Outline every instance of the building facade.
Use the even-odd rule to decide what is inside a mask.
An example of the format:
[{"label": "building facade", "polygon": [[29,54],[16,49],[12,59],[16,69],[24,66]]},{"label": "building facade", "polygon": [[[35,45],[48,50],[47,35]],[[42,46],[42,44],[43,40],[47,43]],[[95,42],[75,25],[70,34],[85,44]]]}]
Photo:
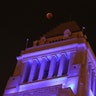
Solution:
[{"label": "building facade", "polygon": [[82,31],[79,27],[76,22],[72,21],[71,22],[67,22],[60,25],[48,32],[41,38],[40,39],[33,42],[33,46],[22,51],[21,52],[20,56],[17,57],[17,62],[16,67],[14,71],[13,76],[10,77],[7,83],[3,96],[96,96],[96,61],[95,56],[87,40],[86,35],[84,35]]}]

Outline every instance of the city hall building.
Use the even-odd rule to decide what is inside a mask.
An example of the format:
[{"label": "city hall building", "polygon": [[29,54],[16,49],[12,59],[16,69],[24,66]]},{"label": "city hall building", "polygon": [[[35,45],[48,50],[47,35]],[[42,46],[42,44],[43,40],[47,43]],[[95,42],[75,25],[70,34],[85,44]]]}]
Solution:
[{"label": "city hall building", "polygon": [[40,39],[33,42],[33,46],[24,50],[21,51],[20,56],[17,57],[17,62],[16,67],[13,74],[9,79],[5,88],[3,96],[96,96],[96,61],[95,56],[91,48],[89,43],[88,43],[86,35],[84,34],[78,25],[75,21],[69,21],[71,22],[66,22],[59,25],[45,34]]}]

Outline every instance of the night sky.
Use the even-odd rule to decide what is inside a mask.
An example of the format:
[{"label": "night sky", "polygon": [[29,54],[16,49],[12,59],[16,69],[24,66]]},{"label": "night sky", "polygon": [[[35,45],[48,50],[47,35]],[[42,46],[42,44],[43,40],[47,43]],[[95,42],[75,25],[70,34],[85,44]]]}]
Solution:
[{"label": "night sky", "polygon": [[[88,40],[92,48],[96,55],[96,42],[95,44],[96,38],[96,10],[95,12],[96,8],[95,2],[88,2],[77,0],[71,0],[67,1],[63,0],[35,0],[19,2],[15,1],[11,1],[7,0],[9,1],[0,2],[0,44],[0,67],[0,96],[2,94],[8,79],[12,74],[16,65],[16,57],[19,56],[21,50],[24,50],[26,45],[26,39],[29,38],[29,42],[28,47],[32,46],[32,42],[42,36],[47,32],[55,27],[61,23],[72,20],[76,21],[78,25],[82,28],[82,26],[85,26],[84,34],[86,34],[88,38]],[[47,12],[52,12],[53,14],[53,18],[49,20],[46,17],[46,13],[49,13]]]}]

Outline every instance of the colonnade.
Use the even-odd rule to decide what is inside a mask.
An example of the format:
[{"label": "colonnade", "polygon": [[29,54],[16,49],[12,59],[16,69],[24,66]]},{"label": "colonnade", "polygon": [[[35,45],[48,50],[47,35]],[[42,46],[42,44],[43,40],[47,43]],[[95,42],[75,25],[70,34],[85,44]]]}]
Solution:
[{"label": "colonnade", "polygon": [[[25,81],[24,80],[26,79],[27,81],[26,82],[31,82],[35,80],[42,80],[46,78],[47,79],[47,78],[53,78],[55,76],[55,77],[61,76],[67,74],[67,70],[68,70],[68,58],[65,56],[65,54],[63,54],[59,57],[55,55],[52,55],[50,61],[46,55],[45,57],[41,57],[41,60],[38,59],[38,58],[32,59],[31,66],[30,70],[25,70],[25,69],[23,71],[26,71],[26,72],[23,73],[22,82],[21,83],[24,83]],[[27,74],[27,76],[25,76],[25,73],[27,72],[28,73],[27,71],[30,71],[29,74]],[[26,65],[26,64],[25,64]],[[25,79],[24,79],[25,78]],[[26,78],[27,78],[27,79]]]}]

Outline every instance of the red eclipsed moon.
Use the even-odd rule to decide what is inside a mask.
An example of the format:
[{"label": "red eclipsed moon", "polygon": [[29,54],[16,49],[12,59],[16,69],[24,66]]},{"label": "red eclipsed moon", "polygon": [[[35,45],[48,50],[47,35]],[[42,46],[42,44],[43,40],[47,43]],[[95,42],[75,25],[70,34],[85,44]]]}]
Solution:
[{"label": "red eclipsed moon", "polygon": [[47,19],[49,19],[53,18],[53,14],[51,13],[47,13],[46,16]]}]

